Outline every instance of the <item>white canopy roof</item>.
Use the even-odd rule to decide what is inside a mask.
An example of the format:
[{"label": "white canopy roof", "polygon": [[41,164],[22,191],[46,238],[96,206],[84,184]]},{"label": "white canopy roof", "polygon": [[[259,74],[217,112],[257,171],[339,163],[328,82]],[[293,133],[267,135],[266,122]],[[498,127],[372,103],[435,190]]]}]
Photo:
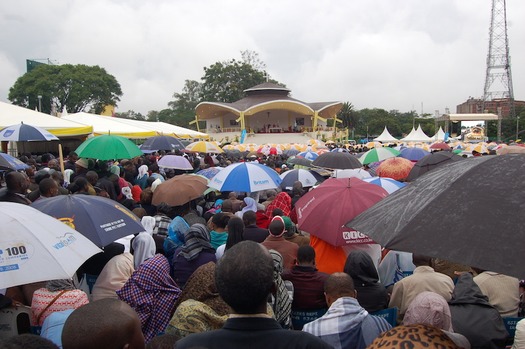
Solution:
[{"label": "white canopy roof", "polygon": [[397,139],[391,135],[386,126],[385,126],[384,130],[381,135],[376,138],[372,139],[375,141],[384,142],[396,142],[399,140]]},{"label": "white canopy roof", "polygon": [[26,124],[36,126],[42,128],[59,137],[70,136],[86,135],[93,132],[93,127],[60,118],[36,111],[4,102],[0,102],[0,129],[9,126],[19,124],[22,122]]},{"label": "white canopy roof", "polygon": [[407,136],[402,139],[401,140],[401,141],[408,142],[431,142],[432,138],[429,137],[425,134],[420,125],[419,125],[417,130],[413,130],[415,129],[413,127],[412,130]]},{"label": "white canopy roof", "polygon": [[154,131],[158,134],[163,135],[171,135],[177,138],[209,138],[208,134],[185,128],[167,123],[163,122],[156,122],[135,120],[127,119],[123,119],[119,118],[118,121],[131,125],[133,125]]},{"label": "white canopy roof", "polygon": [[442,128],[441,126],[438,131],[432,138],[433,141],[444,141],[445,139],[445,133]]},{"label": "white canopy roof", "polygon": [[109,116],[105,116],[81,112],[79,113],[69,114],[63,117],[64,119],[77,122],[86,125],[91,125],[93,128],[93,133],[96,135],[102,135],[109,134],[122,136],[128,138],[133,138],[138,139],[151,137],[157,135],[156,131],[149,130],[142,127],[135,126],[120,122],[120,119]]}]

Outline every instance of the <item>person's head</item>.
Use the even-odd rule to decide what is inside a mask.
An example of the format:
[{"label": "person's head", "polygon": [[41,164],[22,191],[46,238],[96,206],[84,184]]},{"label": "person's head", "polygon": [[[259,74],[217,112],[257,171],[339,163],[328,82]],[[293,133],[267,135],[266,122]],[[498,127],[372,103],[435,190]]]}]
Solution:
[{"label": "person's head", "polygon": [[132,212],[140,219],[141,219],[145,216],[147,216],[147,212],[144,208],[140,207],[135,207],[137,208],[133,208]]},{"label": "person's head", "polygon": [[308,245],[304,245],[306,246],[300,246],[297,253],[297,264],[300,265],[315,265],[315,260],[316,256],[314,248]]},{"label": "person's head", "polygon": [[422,292],[413,299],[408,306],[403,319],[403,325],[420,324],[426,324],[431,325],[443,330],[449,331],[453,331],[451,317],[451,312],[447,301],[439,294],[432,292]]},{"label": "person's head", "polygon": [[217,213],[212,217],[211,222],[211,228],[216,231],[223,231],[225,230],[227,226],[231,216],[223,213],[221,212],[222,213]]},{"label": "person's head", "polygon": [[245,226],[254,225],[256,224],[257,217],[255,212],[251,211],[245,211],[243,215],[243,221]]},{"label": "person's head", "polygon": [[78,173],[83,173],[87,172],[89,165],[89,163],[87,159],[85,158],[79,158],[75,163],[75,172]]},{"label": "person's head", "polygon": [[350,297],[355,298],[357,294],[352,278],[347,274],[342,272],[337,272],[330,275],[325,282],[324,286],[324,290],[326,301],[329,306],[338,299],[344,297]]},{"label": "person's head", "polygon": [[6,186],[8,191],[16,193],[25,194],[29,186],[29,180],[26,174],[19,172],[15,171],[11,171],[5,175],[5,180]]},{"label": "person's head", "polygon": [[59,347],[50,340],[40,336],[32,334],[27,333],[19,335],[13,336],[1,342],[0,347],[3,349],[58,349]]},{"label": "person's head", "polygon": [[230,192],[228,196],[228,199],[233,200],[237,200],[237,194],[234,192]]},{"label": "person's head", "polygon": [[372,258],[370,256],[367,252],[360,250],[355,250],[350,252],[346,260],[343,271],[349,275],[350,275],[356,284],[373,285],[377,284],[379,281],[379,277],[377,269],[373,262]]},{"label": "person's head", "polygon": [[143,204],[147,205],[151,205],[152,200],[153,196],[153,191],[149,188],[147,188],[142,191],[140,195],[140,203]]},{"label": "person's head", "polygon": [[239,242],[243,241],[243,237],[244,225],[243,220],[236,216],[229,219],[227,226],[228,237],[225,249],[227,250],[231,248],[231,247]]},{"label": "person's head", "polygon": [[62,186],[64,182],[64,177],[61,171],[50,171],[51,177],[59,186]]},{"label": "person's head", "polygon": [[367,347],[368,349],[389,348],[393,349],[408,348],[430,348],[453,349],[460,349],[449,336],[439,329],[432,326],[421,324],[414,324],[412,325],[405,325],[397,326],[381,334]]},{"label": "person's head", "polygon": [[72,151],[68,154],[68,160],[71,162],[76,162],[78,159],[78,154],[76,152]]},{"label": "person's head", "polygon": [[59,161],[56,159],[50,159],[47,164],[47,168],[48,166],[51,170],[52,169],[59,171],[60,169]]},{"label": "person's head", "polygon": [[175,345],[177,341],[181,339],[181,337],[175,334],[171,333],[166,333],[157,336],[147,343],[146,348],[147,349],[171,349],[175,348]]},{"label": "person's head", "polygon": [[271,201],[276,197],[277,193],[277,191],[273,189],[270,189],[266,191],[267,200],[270,201]]},{"label": "person's head", "polygon": [[88,181],[83,177],[77,177],[72,184],[69,185],[68,189],[69,189],[71,193],[75,194],[76,193],[87,193],[88,191]]},{"label": "person's head", "polygon": [[275,216],[270,223],[268,228],[270,233],[271,234],[276,237],[281,237],[285,232],[285,224],[283,219],[279,216]]},{"label": "person's head", "polygon": [[86,178],[89,183],[93,186],[95,186],[96,185],[99,178],[98,174],[94,171],[91,170],[86,173]]},{"label": "person's head", "polygon": [[292,195],[296,196],[297,195],[302,196],[304,192],[303,190],[303,186],[301,182],[299,181],[295,181],[292,188]]},{"label": "person's head", "polygon": [[62,333],[62,344],[64,349],[114,348],[117,349],[141,349],[145,348],[145,342],[141,327],[141,323],[137,314],[129,305],[122,301],[115,299],[108,298],[89,303],[73,311],[66,321]]},{"label": "person's head", "polygon": [[222,212],[232,213],[233,211],[233,204],[231,200],[229,199],[225,199],[227,200],[223,200],[222,207]]},{"label": "person's head", "polygon": [[228,250],[219,261],[216,268],[215,278],[217,287],[220,295],[227,304],[238,314],[253,314],[266,312],[267,297],[272,291],[274,287],[273,268],[274,270],[273,261],[268,251],[261,245],[252,241],[242,241]]},{"label": "person's head", "polygon": [[46,170],[42,169],[42,170],[37,171],[34,176],[35,183],[38,184],[44,179],[46,178],[50,178],[50,173]]},{"label": "person's head", "polygon": [[413,254],[412,259],[413,263],[416,267],[421,266],[432,266],[432,258],[427,256],[417,254]]},{"label": "person's head", "polygon": [[271,213],[272,217],[281,216],[285,215],[284,214],[283,210],[279,208],[274,208]]},{"label": "person's head", "polygon": [[46,178],[41,181],[40,180],[39,187],[40,195],[44,197],[53,197],[59,195],[59,190],[57,182],[54,179],[50,178]]}]

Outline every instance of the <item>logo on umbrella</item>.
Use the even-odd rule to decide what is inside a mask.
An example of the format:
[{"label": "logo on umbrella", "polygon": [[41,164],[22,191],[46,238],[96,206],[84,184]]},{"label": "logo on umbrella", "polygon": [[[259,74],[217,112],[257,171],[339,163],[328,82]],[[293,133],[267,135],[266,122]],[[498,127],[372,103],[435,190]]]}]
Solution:
[{"label": "logo on umbrella", "polygon": [[269,180],[253,180],[253,184],[256,185],[262,185],[271,183],[269,181]]},{"label": "logo on umbrella", "polygon": [[4,137],[8,137],[12,135],[14,132],[15,131],[11,129],[7,129],[9,130],[4,131]]},{"label": "logo on umbrella", "polygon": [[62,236],[56,238],[60,241],[52,246],[54,247],[54,248],[58,250],[60,249],[68,246],[75,242],[77,240],[75,236],[74,237],[72,233],[67,233]]},{"label": "logo on umbrella", "polygon": [[56,218],[60,221],[68,226],[73,229],[77,229],[75,227],[74,220],[74,216],[70,218],[68,217],[66,217]]},{"label": "logo on umbrella", "polygon": [[119,205],[115,205],[115,208],[119,210],[128,216],[135,221],[138,221],[138,217],[136,216],[130,211]]}]

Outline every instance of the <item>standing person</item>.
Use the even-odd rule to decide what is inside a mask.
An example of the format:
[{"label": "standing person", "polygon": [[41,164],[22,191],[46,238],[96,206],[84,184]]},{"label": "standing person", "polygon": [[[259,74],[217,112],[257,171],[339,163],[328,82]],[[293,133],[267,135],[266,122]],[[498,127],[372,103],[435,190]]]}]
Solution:
[{"label": "standing person", "polygon": [[265,212],[267,216],[271,218],[274,216],[273,213],[274,209],[279,209],[282,211],[282,215],[287,216],[289,217],[291,212],[291,204],[292,200],[291,198],[288,194],[284,192],[280,192],[275,198],[267,207]]},{"label": "standing person", "polygon": [[386,289],[379,281],[378,273],[370,255],[363,251],[359,250],[353,250],[348,256],[343,271],[352,277],[357,293],[357,299],[360,305],[369,312],[372,313],[387,308],[389,299]]},{"label": "standing person", "polygon": [[3,188],[0,193],[0,201],[7,202],[11,202],[23,204],[27,205],[31,204],[31,201],[25,197],[30,183],[28,177],[24,173],[13,171],[6,174],[5,177],[6,188]]},{"label": "standing person", "polygon": [[324,289],[326,297],[326,301],[329,306],[327,313],[318,319],[306,324],[302,331],[310,333],[318,337],[336,349],[364,349],[369,345],[382,333],[389,330],[391,327],[385,319],[371,315],[363,308],[359,304],[356,298],[356,293],[352,279],[348,274],[339,272],[329,276],[325,283]]},{"label": "standing person", "polygon": [[68,157],[66,161],[64,163],[64,168],[67,169],[71,170],[74,172],[76,168],[75,164],[76,162],[79,158],[76,152],[72,151],[68,154]]},{"label": "standing person", "polygon": [[274,266],[268,251],[255,242],[243,241],[232,247],[223,257],[217,266],[215,275],[217,288],[220,295],[228,305],[232,307],[234,313],[229,317],[222,329],[190,335],[177,342],[177,349],[194,348],[200,347],[209,349],[220,348],[239,348],[261,349],[272,348],[276,349],[293,348],[331,348],[327,344],[315,337],[302,332],[285,330],[272,318],[267,313],[267,299],[274,286]]}]

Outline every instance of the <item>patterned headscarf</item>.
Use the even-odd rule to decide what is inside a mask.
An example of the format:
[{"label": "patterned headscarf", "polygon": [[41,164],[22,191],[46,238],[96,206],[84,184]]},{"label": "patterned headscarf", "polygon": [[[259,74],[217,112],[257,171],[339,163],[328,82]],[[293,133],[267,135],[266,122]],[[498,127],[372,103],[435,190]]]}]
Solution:
[{"label": "patterned headscarf", "polygon": [[191,261],[197,258],[200,253],[204,250],[208,250],[211,252],[215,252],[215,250],[212,246],[210,242],[210,235],[207,228],[204,224],[196,223],[191,226],[185,237],[185,242],[180,251],[179,254],[183,256],[187,261]]},{"label": "patterned headscarf", "polygon": [[416,324],[418,325],[407,325],[397,326],[385,332],[375,339],[366,349],[377,349],[381,348],[388,349],[404,348],[421,349],[436,348],[447,349],[460,349],[443,331],[435,327],[428,325]]},{"label": "patterned headscarf", "polygon": [[288,291],[282,278],[281,277],[283,270],[283,258],[281,254],[275,250],[271,249],[270,248],[269,252],[272,257],[274,264],[274,281],[276,284],[276,292],[274,302],[272,305],[273,309],[276,319],[284,329],[291,329],[291,307],[292,301],[288,293]]},{"label": "patterned headscarf", "polygon": [[439,294],[432,292],[423,292],[418,294],[409,305],[404,317],[403,322],[404,325],[417,324],[424,324],[431,325],[446,331],[453,332],[451,317],[451,312],[447,301]]},{"label": "patterned headscarf", "polygon": [[183,291],[176,304],[176,307],[183,302],[189,299],[192,299],[203,303],[212,308],[220,316],[226,315],[232,313],[232,310],[219,295],[215,282],[215,274],[216,264],[213,262],[208,262],[195,270],[186,283]]},{"label": "patterned headscarf", "polygon": [[119,298],[131,306],[137,313],[141,322],[143,333],[147,343],[158,334],[164,331],[169,322],[175,307],[175,303],[180,295],[181,291],[170,276],[170,266],[168,261],[162,254],[158,254],[146,261],[135,271],[122,288],[116,292]]},{"label": "patterned headscarf", "polygon": [[278,208],[282,210],[284,215],[286,216],[290,216],[291,208],[291,203],[292,199],[291,198],[288,194],[284,192],[280,192],[271,203],[267,206],[266,213],[267,217],[272,217],[272,213],[275,208]]}]

